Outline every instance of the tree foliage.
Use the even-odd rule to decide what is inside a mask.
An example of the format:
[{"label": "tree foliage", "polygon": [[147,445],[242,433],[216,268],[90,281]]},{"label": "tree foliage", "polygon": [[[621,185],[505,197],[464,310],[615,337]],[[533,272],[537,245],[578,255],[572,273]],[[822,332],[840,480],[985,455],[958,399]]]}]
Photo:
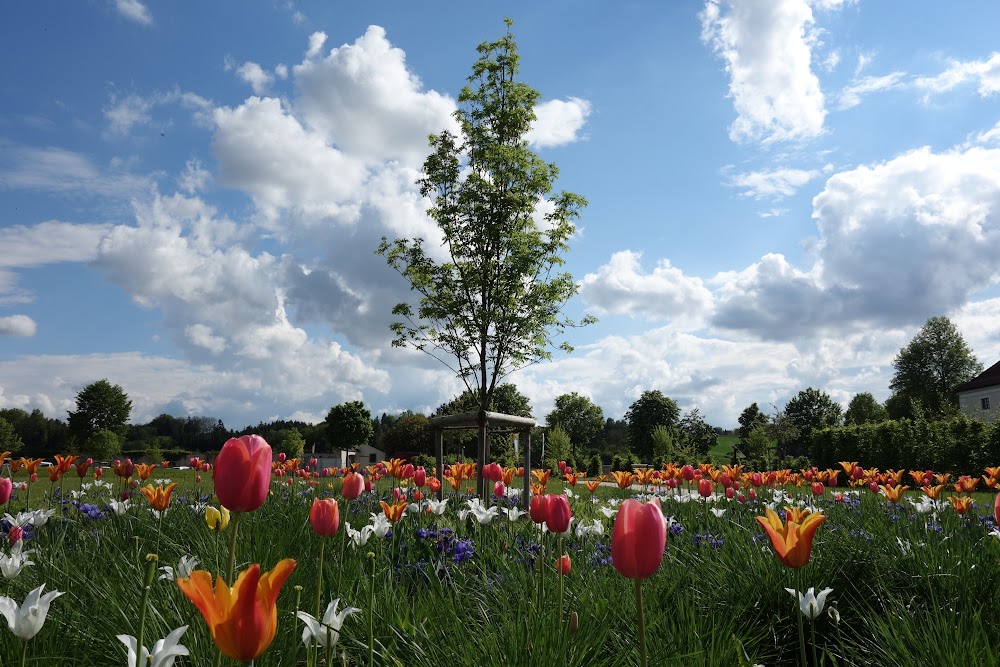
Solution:
[{"label": "tree foliage", "polygon": [[683,416],[678,425],[679,434],[683,445],[691,449],[697,456],[706,457],[709,451],[717,443],[717,432],[701,417],[699,409],[695,407]]},{"label": "tree foliage", "polygon": [[740,445],[743,449],[745,454],[748,450],[748,443],[751,433],[758,428],[765,428],[768,423],[768,415],[760,410],[757,403],[755,402],[743,410],[738,420],[740,425],[737,434],[740,439]]},{"label": "tree foliage", "polygon": [[362,401],[352,401],[340,404],[331,408],[325,420],[327,439],[330,447],[329,451],[341,449],[352,449],[368,442],[373,433],[370,411],[365,406]]},{"label": "tree foliage", "polygon": [[574,454],[580,448],[587,447],[604,426],[604,417],[602,409],[591,401],[588,397],[573,392],[556,397],[554,408],[546,417],[546,423],[550,426],[560,425],[570,438]]},{"label": "tree foliage", "polygon": [[632,403],[628,411],[625,415],[625,420],[628,424],[628,434],[631,450],[642,462],[650,463],[653,456],[654,444],[652,436],[654,429],[658,426],[663,426],[669,429],[673,435],[677,433],[680,410],[677,403],[658,390],[648,390],[643,392],[639,399]]},{"label": "tree foliage", "polygon": [[[539,93],[515,78],[520,67],[515,37],[509,32],[497,41],[482,43],[467,86],[461,91],[455,117],[460,127],[459,136],[446,130],[430,137],[431,151],[418,184],[422,195],[432,199],[428,213],[444,237],[444,260],[437,249],[426,250],[423,238],[383,240],[378,250],[421,296],[417,307],[401,302],[392,311],[403,320],[393,323],[394,345],[412,347],[432,355],[455,372],[478,399],[478,409],[488,409],[500,379],[515,370],[551,357],[553,334],[576,324],[559,312],[577,288],[570,274],[559,271],[580,211],[587,203],[581,196],[566,192],[551,195],[558,171],[555,165],[545,162],[529,148],[527,139]],[[538,223],[538,211],[544,211],[542,224]]]},{"label": "tree foliage", "polygon": [[23,445],[23,442],[12,424],[0,416],[0,456],[5,452],[15,453],[19,451]]},{"label": "tree foliage", "polygon": [[876,423],[889,419],[889,414],[885,406],[879,403],[870,392],[863,392],[854,396],[850,402],[844,416],[845,425],[856,425],[868,423]]},{"label": "tree foliage", "polygon": [[434,454],[429,419],[423,414],[408,412],[404,412],[383,432],[381,440],[381,448],[389,455],[401,452],[415,452],[421,454]]},{"label": "tree foliage", "polygon": [[953,323],[946,316],[931,317],[906,347],[902,348],[893,361],[895,372],[890,387],[896,396],[903,396],[919,403],[925,415],[933,420],[957,413],[958,404],[956,387],[981,373],[984,367],[976,358]]},{"label": "tree foliage", "polygon": [[543,463],[544,467],[556,470],[559,460],[566,460],[571,455],[571,443],[568,433],[558,426],[548,431],[545,447],[545,455]]},{"label": "tree foliage", "polygon": [[87,386],[78,393],[76,400],[77,411],[68,413],[69,431],[79,443],[87,443],[92,434],[101,430],[111,431],[118,437],[119,443],[125,439],[128,431],[128,423],[133,405],[120,385],[112,385],[107,379],[102,379]]},{"label": "tree foliage", "polygon": [[84,451],[99,461],[108,461],[121,453],[121,440],[116,432],[109,429],[98,429],[89,435],[83,446]]},{"label": "tree foliage", "polygon": [[809,451],[811,437],[813,430],[836,426],[840,425],[843,411],[840,405],[824,392],[811,387],[801,391],[785,405],[784,416],[795,429],[796,434],[788,439],[779,439],[779,445],[783,446],[787,454],[802,455]]}]

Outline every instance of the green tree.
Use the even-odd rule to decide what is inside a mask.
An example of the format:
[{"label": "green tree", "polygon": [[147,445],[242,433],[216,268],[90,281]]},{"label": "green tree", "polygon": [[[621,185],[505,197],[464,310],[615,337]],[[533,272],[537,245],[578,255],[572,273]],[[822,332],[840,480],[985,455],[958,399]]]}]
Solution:
[{"label": "green tree", "polygon": [[678,427],[680,437],[684,445],[692,449],[696,456],[703,458],[707,456],[708,452],[717,442],[716,430],[701,417],[699,410],[696,406],[690,410],[680,421]]},{"label": "green tree", "polygon": [[652,433],[657,426],[663,426],[667,428],[676,436],[680,411],[675,401],[666,396],[658,390],[648,390],[643,392],[639,399],[632,403],[628,411],[625,415],[625,420],[628,424],[628,438],[632,453],[639,457],[641,462],[650,463],[653,456],[654,443],[652,437]]},{"label": "green tree", "polygon": [[404,412],[382,433],[381,448],[388,454],[394,454],[400,452],[413,452],[429,455],[434,454],[429,420],[425,415],[411,412]]},{"label": "green tree", "polygon": [[746,457],[746,463],[751,471],[766,471],[774,468],[774,461],[772,441],[765,426],[757,426],[748,434],[744,444]]},{"label": "green tree", "polygon": [[810,449],[812,430],[841,425],[842,408],[826,393],[810,387],[801,391],[785,405],[784,416],[794,427],[796,434],[787,440],[779,440],[779,445],[783,445],[784,453],[790,453],[797,456],[806,454]]},{"label": "green tree", "polygon": [[365,406],[362,401],[350,401],[332,407],[325,419],[328,451],[333,451],[339,449],[352,449],[368,442],[373,433],[370,411]]},{"label": "green tree", "polygon": [[[561,314],[562,307],[579,289],[569,273],[559,271],[579,214],[586,202],[581,196],[566,192],[551,194],[559,170],[530,150],[527,135],[536,116],[533,110],[541,94],[515,78],[520,67],[517,47],[507,19],[508,33],[496,41],[482,43],[468,83],[459,94],[455,117],[461,130],[458,136],[446,130],[430,137],[431,155],[426,159],[418,185],[423,196],[432,198],[428,214],[440,230],[448,258],[438,261],[435,251],[425,252],[423,238],[382,240],[378,250],[421,296],[416,310],[409,302],[395,305],[393,314],[403,319],[392,324],[393,345],[411,347],[429,354],[453,371],[478,398],[478,410],[487,410],[500,380],[517,369],[551,358],[555,336],[577,323]],[[485,455],[485,442],[480,443],[480,463]],[[537,223],[541,204],[544,224]],[[565,342],[558,347],[570,351]]]},{"label": "green tree", "polygon": [[573,456],[577,456],[578,448],[588,447],[597,434],[601,432],[604,425],[604,417],[602,409],[592,402],[589,398],[573,392],[556,397],[554,408],[546,417],[546,423],[551,427],[558,425],[562,427],[570,438]]},{"label": "green tree", "polygon": [[121,453],[121,440],[116,432],[108,429],[98,429],[90,434],[84,445],[84,450],[88,453],[95,459],[99,461],[107,461]]},{"label": "green tree", "polygon": [[305,440],[300,432],[297,428],[290,428],[277,431],[272,438],[274,442],[269,442],[272,446],[274,452],[284,452],[288,458],[303,458],[305,451]]},{"label": "green tree", "polygon": [[0,454],[6,452],[15,453],[19,451],[23,444],[21,439],[13,425],[4,418],[0,417]]},{"label": "green tree", "polygon": [[868,392],[863,392],[854,396],[850,402],[844,416],[845,426],[858,425],[868,423],[876,423],[889,419],[889,414],[886,408],[876,400],[872,394]]},{"label": "green tree", "polygon": [[658,425],[654,429],[651,435],[653,443],[653,452],[652,465],[656,468],[661,468],[667,463],[675,462],[675,456],[674,437],[670,430],[666,426]]},{"label": "green tree", "polygon": [[565,460],[570,456],[571,450],[571,443],[568,434],[560,426],[548,430],[545,446],[545,456],[543,464],[546,468],[557,469],[558,461]]},{"label": "green tree", "polygon": [[755,402],[743,410],[738,420],[740,425],[737,434],[740,439],[740,447],[746,455],[749,451],[748,442],[750,435],[755,429],[767,427],[768,421],[768,415],[759,409],[758,404]]},{"label": "green tree", "polygon": [[958,409],[958,400],[955,388],[982,372],[983,366],[976,358],[958,330],[946,316],[931,317],[906,347],[902,348],[893,361],[895,372],[890,386],[895,396],[902,396],[918,402],[925,416],[930,419],[939,419],[956,413]]},{"label": "green tree", "polygon": [[128,423],[132,407],[132,403],[120,385],[112,385],[106,378],[87,386],[78,393],[76,400],[77,411],[68,413],[69,431],[78,442],[88,443],[91,435],[100,430],[111,431],[116,435],[120,444],[126,437],[128,430]]}]

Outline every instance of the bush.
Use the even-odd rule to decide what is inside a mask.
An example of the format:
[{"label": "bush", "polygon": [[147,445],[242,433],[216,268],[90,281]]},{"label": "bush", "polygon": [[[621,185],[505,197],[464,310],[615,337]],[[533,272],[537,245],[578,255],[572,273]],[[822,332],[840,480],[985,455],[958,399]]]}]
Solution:
[{"label": "bush", "polygon": [[587,468],[587,475],[590,477],[599,477],[603,472],[603,467],[602,460],[599,454],[594,454],[590,459]]}]

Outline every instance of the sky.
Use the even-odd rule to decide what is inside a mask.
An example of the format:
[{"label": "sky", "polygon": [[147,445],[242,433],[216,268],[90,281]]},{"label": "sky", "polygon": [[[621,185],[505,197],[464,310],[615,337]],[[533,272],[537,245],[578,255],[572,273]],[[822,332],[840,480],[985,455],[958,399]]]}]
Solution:
[{"label": "sky", "polygon": [[141,424],[160,414],[221,418],[231,429],[280,418],[320,422],[333,404],[362,399],[372,412],[432,411],[463,388],[446,367],[419,352],[391,347],[392,306],[413,297],[406,282],[374,252],[382,236],[438,238],[415,183],[428,152],[427,135],[454,127],[453,110],[482,42],[500,37],[510,16],[522,59],[520,79],[542,94],[528,141],[560,170],[556,187],[588,199],[564,264],[580,287],[564,311],[574,319],[593,313],[599,322],[567,333],[574,350],[510,375],[542,422],[559,394],[578,391],[618,419],[645,390],[657,389],[715,425],[729,428],[753,401],[770,413],[806,387],[820,388],[845,406],[857,392],[888,398],[893,358],[931,316],[948,315],[985,367],[1000,359],[1000,3],[850,0],[717,0],[609,3],[596,0],[448,4],[381,2],[80,0],[72,3],[11,3],[0,28],[0,337],[0,404],[65,419],[82,387],[103,377],[122,386],[133,402],[132,422]]}]

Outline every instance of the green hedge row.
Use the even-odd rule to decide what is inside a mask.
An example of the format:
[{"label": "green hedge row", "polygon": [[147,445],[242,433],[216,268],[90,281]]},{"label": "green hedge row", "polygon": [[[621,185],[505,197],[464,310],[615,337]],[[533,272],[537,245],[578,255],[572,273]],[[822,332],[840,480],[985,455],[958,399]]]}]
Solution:
[{"label": "green hedge row", "polygon": [[923,470],[961,474],[980,475],[984,467],[1000,465],[1000,423],[992,425],[963,417],[943,421],[903,420],[824,429],[813,432],[810,454],[813,464],[821,468],[836,467],[839,461],[856,461],[865,468]]}]

